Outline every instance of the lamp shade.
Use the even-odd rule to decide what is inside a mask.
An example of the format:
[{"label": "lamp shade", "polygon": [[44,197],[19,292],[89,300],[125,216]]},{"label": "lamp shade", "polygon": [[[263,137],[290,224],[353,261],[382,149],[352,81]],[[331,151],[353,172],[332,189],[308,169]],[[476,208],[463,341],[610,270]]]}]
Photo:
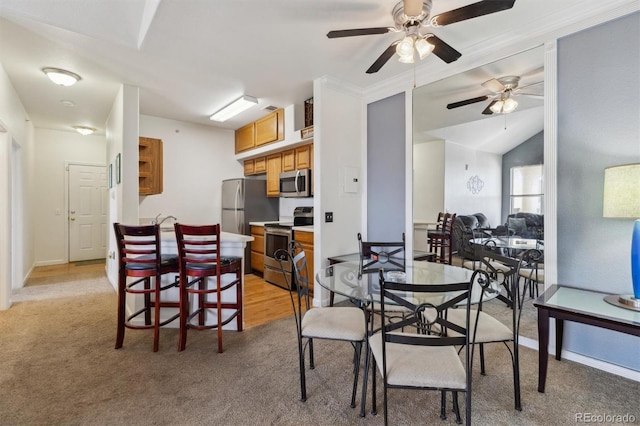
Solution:
[{"label": "lamp shade", "polygon": [[640,218],[640,163],[610,167],[605,169],[604,182],[603,217],[612,218]]},{"label": "lamp shade", "polygon": [[640,310],[640,218],[640,184],[640,164],[630,164],[611,167],[605,169],[604,182],[603,216],[610,218],[636,218],[632,233],[631,250],[631,270],[633,289],[633,297],[621,296],[620,302],[631,307],[636,310]]}]

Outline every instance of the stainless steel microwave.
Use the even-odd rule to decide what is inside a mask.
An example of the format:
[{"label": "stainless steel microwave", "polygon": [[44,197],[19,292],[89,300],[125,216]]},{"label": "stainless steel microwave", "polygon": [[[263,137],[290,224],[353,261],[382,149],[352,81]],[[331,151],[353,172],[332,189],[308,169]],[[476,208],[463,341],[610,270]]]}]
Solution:
[{"label": "stainless steel microwave", "polygon": [[301,169],[303,170],[290,171],[281,173],[279,179],[279,185],[280,197],[311,197],[311,177],[312,173],[310,169]]}]

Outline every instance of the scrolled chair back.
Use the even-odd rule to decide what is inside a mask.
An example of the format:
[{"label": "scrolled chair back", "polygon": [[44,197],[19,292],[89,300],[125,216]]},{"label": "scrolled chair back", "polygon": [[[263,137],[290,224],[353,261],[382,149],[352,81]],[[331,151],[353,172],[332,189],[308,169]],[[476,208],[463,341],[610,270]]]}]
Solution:
[{"label": "scrolled chair back", "polygon": [[361,233],[357,233],[359,248],[360,262],[359,275],[378,272],[379,268],[383,268],[387,271],[405,271],[406,260],[405,247],[405,235],[403,232],[401,241],[363,241]]}]

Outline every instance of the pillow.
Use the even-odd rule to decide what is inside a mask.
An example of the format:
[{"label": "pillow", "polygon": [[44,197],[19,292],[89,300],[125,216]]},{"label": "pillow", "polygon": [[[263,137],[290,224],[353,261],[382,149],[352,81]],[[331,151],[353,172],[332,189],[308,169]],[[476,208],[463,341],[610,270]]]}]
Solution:
[{"label": "pillow", "polygon": [[526,222],[524,218],[508,218],[508,222],[507,223],[508,229],[513,230],[514,230],[516,236],[517,235],[521,235],[525,233],[526,233],[527,229]]}]

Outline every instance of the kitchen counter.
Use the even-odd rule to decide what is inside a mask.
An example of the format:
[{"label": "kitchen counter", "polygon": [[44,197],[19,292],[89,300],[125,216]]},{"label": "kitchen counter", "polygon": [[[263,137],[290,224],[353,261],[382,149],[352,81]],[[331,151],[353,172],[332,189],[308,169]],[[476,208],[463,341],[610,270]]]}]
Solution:
[{"label": "kitchen counter", "polygon": [[279,223],[279,221],[266,221],[262,222],[249,222],[249,225],[252,226],[263,226],[270,224]]},{"label": "kitchen counter", "polygon": [[305,226],[296,226],[292,227],[292,230],[295,232],[308,232],[313,233],[314,231],[314,226],[312,225],[309,225]]}]

